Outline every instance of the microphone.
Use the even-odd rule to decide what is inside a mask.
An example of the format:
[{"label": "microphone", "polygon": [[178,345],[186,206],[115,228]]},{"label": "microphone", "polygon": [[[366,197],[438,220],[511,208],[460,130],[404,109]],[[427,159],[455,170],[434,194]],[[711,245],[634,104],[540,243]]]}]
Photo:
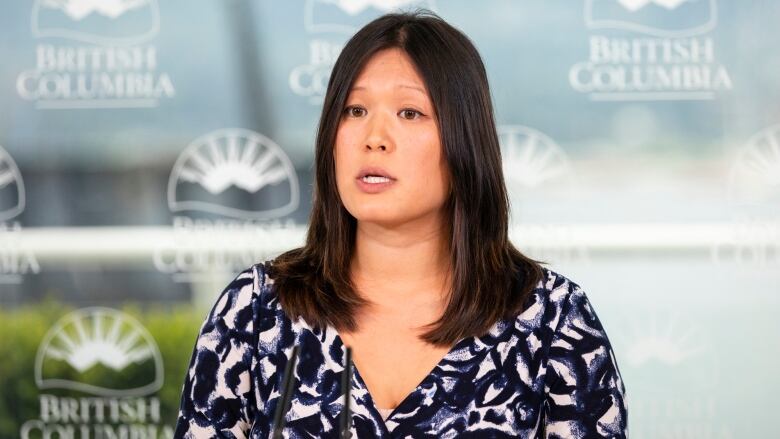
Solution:
[{"label": "microphone", "polygon": [[352,369],[351,348],[347,345],[345,356],[345,367],[342,376],[341,385],[344,392],[344,405],[340,417],[340,439],[348,438],[351,436],[350,429],[350,422],[351,418],[350,413],[350,404]]},{"label": "microphone", "polygon": [[[291,401],[295,380],[294,373],[299,353],[300,347],[297,345],[293,347],[291,356],[286,365],[285,369],[281,395],[275,411],[273,425],[273,430],[272,439],[283,439],[283,433],[286,423],[286,413],[288,412]],[[341,380],[341,386],[344,392],[344,405],[339,417],[339,437],[343,439],[351,437],[350,428],[351,424],[350,405],[352,370],[351,348],[346,346],[345,365]]]},{"label": "microphone", "polygon": [[293,386],[295,379],[294,372],[300,347],[295,345],[292,351],[291,356],[286,365],[282,391],[279,402],[277,405],[274,417],[273,439],[279,439],[283,438],[282,432],[286,423],[286,419],[285,415],[288,411],[292,394]]}]

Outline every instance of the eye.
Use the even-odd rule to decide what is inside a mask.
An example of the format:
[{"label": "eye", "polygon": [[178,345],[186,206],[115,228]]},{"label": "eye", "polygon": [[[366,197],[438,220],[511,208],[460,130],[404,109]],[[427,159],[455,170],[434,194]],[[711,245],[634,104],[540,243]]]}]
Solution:
[{"label": "eye", "polygon": [[404,109],[398,114],[400,114],[402,118],[409,120],[414,120],[423,115],[422,113],[416,110],[412,109]]},{"label": "eye", "polygon": [[344,109],[344,113],[346,116],[355,117],[359,117],[363,116],[366,110],[360,107],[354,106],[349,106]]}]

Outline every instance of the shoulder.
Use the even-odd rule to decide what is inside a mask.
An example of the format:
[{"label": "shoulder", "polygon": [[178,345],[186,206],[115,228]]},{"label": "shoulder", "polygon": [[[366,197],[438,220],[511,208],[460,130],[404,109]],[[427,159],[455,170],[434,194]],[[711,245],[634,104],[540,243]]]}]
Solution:
[{"label": "shoulder", "polygon": [[538,332],[542,334],[540,346],[543,352],[542,361],[545,366],[544,383],[548,409],[545,428],[547,433],[559,437],[571,437],[581,433],[589,437],[624,437],[627,426],[627,411],[625,401],[625,388],[610,341],[585,292],[579,285],[561,274],[545,269],[545,278],[534,292],[538,311],[534,313],[531,307],[522,313],[531,316],[541,315]]},{"label": "shoulder", "polygon": [[272,310],[278,307],[278,302],[275,291],[273,287],[273,280],[269,274],[271,264],[270,260],[265,262],[255,264],[237,274],[235,278],[227,285],[220,295],[215,306],[215,310],[223,308],[227,306],[254,306],[267,309]]},{"label": "shoulder", "polygon": [[209,332],[209,330],[220,329],[221,331],[260,332],[270,323],[273,327],[275,318],[281,310],[273,286],[273,282],[268,273],[269,262],[254,264],[238,273],[233,280],[229,282],[216,299],[210,313],[203,326],[202,332]]},{"label": "shoulder", "polygon": [[527,307],[514,319],[513,334],[528,345],[524,354],[541,360],[571,356],[591,356],[596,355],[601,358],[611,354],[611,345],[604,329],[586,293],[580,285],[562,274],[543,267],[543,276],[529,298]]},{"label": "shoulder", "polygon": [[622,381],[619,374],[609,338],[585,292],[579,285],[565,276],[544,268],[544,277],[534,291],[532,305],[519,315],[515,325],[516,330],[534,335],[538,341],[537,346],[543,353],[542,357],[554,371],[548,379],[552,377],[569,385],[573,385],[577,381],[590,382],[590,377],[608,374],[614,378],[613,383],[615,388],[623,389]]},{"label": "shoulder", "polygon": [[564,275],[542,266],[543,276],[532,291],[525,308],[516,318],[515,325],[530,329],[540,327],[546,327],[554,332],[559,326],[563,318],[571,314],[591,309],[585,293],[581,286]]}]

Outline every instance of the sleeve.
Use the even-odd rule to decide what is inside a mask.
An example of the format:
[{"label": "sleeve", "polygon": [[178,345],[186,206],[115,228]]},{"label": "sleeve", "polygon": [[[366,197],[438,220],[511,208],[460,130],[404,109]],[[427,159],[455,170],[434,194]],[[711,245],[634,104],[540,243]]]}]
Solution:
[{"label": "sleeve", "polygon": [[253,391],[252,368],[255,352],[254,333],[256,310],[257,276],[253,268],[243,272],[223,290],[201,327],[192,355],[182,390],[181,403],[174,438],[198,439],[205,438],[246,438],[257,410]]},{"label": "sleeve", "polygon": [[546,394],[544,424],[546,438],[627,438],[627,411],[624,385],[608,338],[585,294],[575,283],[564,301],[557,329],[553,335],[549,353],[545,386]]}]

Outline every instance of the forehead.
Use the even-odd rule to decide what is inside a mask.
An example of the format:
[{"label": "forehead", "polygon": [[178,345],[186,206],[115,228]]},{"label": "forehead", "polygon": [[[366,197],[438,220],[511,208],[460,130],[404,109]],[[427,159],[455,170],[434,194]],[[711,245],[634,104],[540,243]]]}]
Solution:
[{"label": "forehead", "polygon": [[424,81],[417,71],[416,67],[410,57],[402,50],[398,48],[388,48],[377,52],[371,56],[362,68],[354,81],[353,90],[385,86],[389,86],[396,87],[401,84],[412,86],[406,88],[420,88],[424,93],[425,89]]}]

